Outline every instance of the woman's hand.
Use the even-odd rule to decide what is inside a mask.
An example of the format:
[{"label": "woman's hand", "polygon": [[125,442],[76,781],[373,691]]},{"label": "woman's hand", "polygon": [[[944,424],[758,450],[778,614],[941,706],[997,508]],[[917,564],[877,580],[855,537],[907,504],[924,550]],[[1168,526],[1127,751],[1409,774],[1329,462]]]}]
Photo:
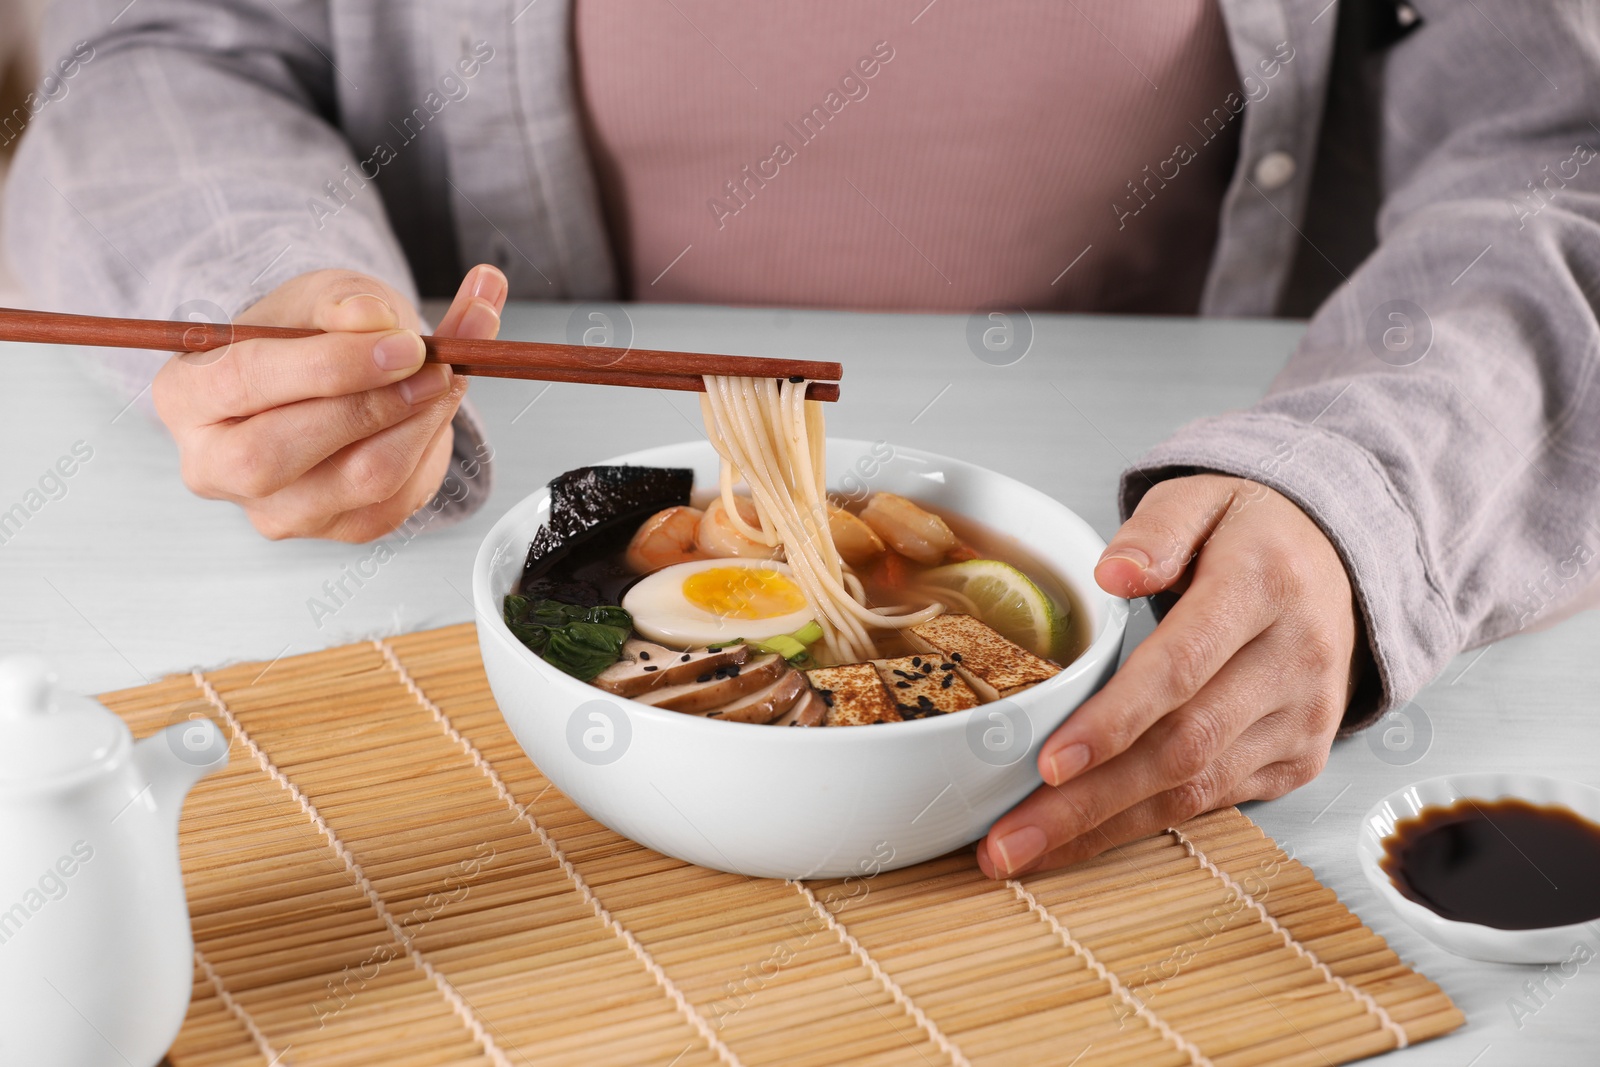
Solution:
[{"label": "woman's hand", "polygon": [[1132,598],[1182,588],[1182,597],[1103,689],[1077,709],[1042,747],[1038,765],[1045,784],[997,822],[976,851],[980,867],[993,878],[1071,863],[1230,803],[1282,796],[1320,773],[1357,679],[1359,621],[1347,575],[1333,544],[1293,502],[1259,483],[1204,473],[1155,485],[1111,541],[1094,573],[1105,591]]},{"label": "woman's hand", "polygon": [[[184,483],[199,496],[238,503],[259,532],[270,538],[317,537],[358,543],[387,534],[432,498],[447,472],[453,443],[452,419],[467,387],[446,365],[425,364],[420,317],[407,301],[382,281],[351,272],[327,269],[302,275],[283,284],[239,316],[238,323],[316,328],[326,334],[294,340],[244,340],[213,352],[175,355],[155,377],[152,396],[157,411],[179,445]],[[435,335],[488,339],[496,336],[508,282],[497,268],[482,264],[469,272]]]}]

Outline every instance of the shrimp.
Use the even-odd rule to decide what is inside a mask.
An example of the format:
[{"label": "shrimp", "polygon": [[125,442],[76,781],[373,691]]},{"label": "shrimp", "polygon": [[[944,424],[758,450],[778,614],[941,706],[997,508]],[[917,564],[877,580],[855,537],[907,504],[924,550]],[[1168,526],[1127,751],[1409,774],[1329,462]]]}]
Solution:
[{"label": "shrimp", "polygon": [[[717,558],[733,557],[763,559],[779,559],[782,555],[782,545],[770,546],[747,537],[734,526],[726,512],[722,498],[718,497],[708,506],[699,522],[695,543],[706,557]],[[746,498],[734,496],[741,518],[753,528],[757,523],[755,505]]]},{"label": "shrimp", "polygon": [[859,517],[896,551],[916,562],[928,565],[940,564],[947,553],[960,547],[959,539],[942,519],[901,496],[884,491],[873,495]]},{"label": "shrimp", "polygon": [[674,564],[706,558],[706,554],[697,550],[696,537],[703,513],[697,509],[685,506],[676,506],[662,510],[649,517],[634,534],[625,552],[625,565],[634,573],[649,573]]},{"label": "shrimp", "polygon": [[845,562],[853,567],[859,567],[869,563],[885,551],[885,545],[876,532],[860,518],[846,510],[829,502],[827,508],[830,532],[839,555]]}]

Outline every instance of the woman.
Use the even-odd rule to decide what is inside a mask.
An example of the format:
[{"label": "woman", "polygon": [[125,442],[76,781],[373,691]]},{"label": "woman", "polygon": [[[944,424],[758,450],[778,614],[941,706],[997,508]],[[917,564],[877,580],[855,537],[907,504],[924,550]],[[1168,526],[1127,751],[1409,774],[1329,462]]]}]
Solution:
[{"label": "woman", "polygon": [[[1096,576],[1118,595],[1183,594],[1124,669],[1047,742],[1039,764],[1047,785],[995,825],[978,858],[992,876],[1070,861],[1221,804],[1283,794],[1319,772],[1334,736],[1405,702],[1457,652],[1573,607],[1594,552],[1600,443],[1594,380],[1600,201],[1586,91],[1597,73],[1593,3],[1434,2],[1290,0],[864,5],[753,12],[724,0],[511,4],[153,0],[62,0],[46,50],[72,91],[35,115],[18,161],[8,220],[12,256],[51,306],[106,313],[180,315],[199,305],[242,321],[319,326],[325,338],[237,345],[220,359],[174,358],[140,378],[178,442],[191,488],[238,503],[266,535],[371,539],[392,528],[433,495],[450,463],[475,459],[482,434],[445,369],[422,366],[415,296],[457,292],[439,332],[492,337],[504,299],[656,299],[917,309],[989,306],[1244,315],[1313,314],[1304,340],[1267,398],[1252,409],[1185,427],[1124,476],[1124,516]],[[1581,577],[1530,607],[1524,584],[1573,559]]]}]

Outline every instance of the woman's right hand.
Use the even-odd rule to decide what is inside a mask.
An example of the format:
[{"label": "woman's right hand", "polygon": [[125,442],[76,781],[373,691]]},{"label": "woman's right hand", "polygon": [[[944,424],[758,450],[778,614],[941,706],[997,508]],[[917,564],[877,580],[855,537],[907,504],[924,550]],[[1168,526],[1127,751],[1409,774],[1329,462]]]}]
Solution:
[{"label": "woman's right hand", "polygon": [[[379,280],[349,271],[325,270],[301,275],[283,284],[237,317],[240,324],[308,327],[328,332],[317,336],[286,340],[244,340],[212,352],[175,355],[156,375],[152,396],[157,411],[178,444],[184,482],[196,495],[238,503],[258,531],[268,538],[314,537],[353,542],[369,541],[392,531],[432,498],[448,472],[453,442],[452,420],[467,385],[442,364],[425,364],[419,314],[397,291]],[[487,339],[496,336],[508,285],[495,267],[481,264],[468,273],[435,335]]]}]

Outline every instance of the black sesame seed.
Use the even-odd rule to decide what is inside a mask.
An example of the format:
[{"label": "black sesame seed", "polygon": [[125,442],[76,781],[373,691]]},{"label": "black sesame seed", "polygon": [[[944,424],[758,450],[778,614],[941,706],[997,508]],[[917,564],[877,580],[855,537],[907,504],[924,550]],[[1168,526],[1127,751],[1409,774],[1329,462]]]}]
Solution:
[{"label": "black sesame seed", "polygon": [[925,710],[930,711],[935,709],[935,706],[929,698],[925,695],[918,695],[917,700],[918,706]]},{"label": "black sesame seed", "polygon": [[709,683],[712,679],[712,675],[708,673],[700,675],[696,678],[697,683]]},{"label": "black sesame seed", "polygon": [[653,672],[659,669],[656,665],[649,665],[643,668],[645,672]]},{"label": "black sesame seed", "polygon": [[706,650],[706,652],[711,653],[717,653],[723,650],[721,646],[709,646]]},{"label": "black sesame seed", "polygon": [[917,656],[913,656],[911,660],[912,667],[921,667],[923,660]]},{"label": "black sesame seed", "polygon": [[950,658],[952,661],[958,663],[962,661],[962,655],[958,652],[952,652]]},{"label": "black sesame seed", "polygon": [[933,664],[929,662],[923,664],[921,668],[923,674],[928,674],[932,672],[933,668]]},{"label": "black sesame seed", "polygon": [[789,376],[789,383],[798,384],[803,383],[806,379],[802,375]]},{"label": "black sesame seed", "polygon": [[910,687],[910,683],[906,681],[898,681],[894,683],[896,687],[904,689]]},{"label": "black sesame seed", "polygon": [[826,706],[830,708],[834,707],[834,700],[832,690],[822,689],[817,691],[820,697]]},{"label": "black sesame seed", "polygon": [[942,689],[946,689],[950,688],[954,679],[954,674],[945,674],[942,679],[941,686]]},{"label": "black sesame seed", "polygon": [[688,662],[691,658],[690,654],[686,653],[681,656],[680,662]]},{"label": "black sesame seed", "polygon": [[647,661],[651,658],[649,652],[641,650],[639,653],[639,659]]},{"label": "black sesame seed", "polygon": [[940,669],[944,671],[951,671],[955,669],[954,664],[952,663],[944,663],[940,665]]},{"label": "black sesame seed", "polygon": [[735,663],[727,665],[722,669],[726,671],[727,677],[735,677],[739,675],[742,668],[740,664]]},{"label": "black sesame seed", "polygon": [[893,669],[893,673],[907,680],[918,680],[918,675],[914,673],[905,671],[900,669]]}]

